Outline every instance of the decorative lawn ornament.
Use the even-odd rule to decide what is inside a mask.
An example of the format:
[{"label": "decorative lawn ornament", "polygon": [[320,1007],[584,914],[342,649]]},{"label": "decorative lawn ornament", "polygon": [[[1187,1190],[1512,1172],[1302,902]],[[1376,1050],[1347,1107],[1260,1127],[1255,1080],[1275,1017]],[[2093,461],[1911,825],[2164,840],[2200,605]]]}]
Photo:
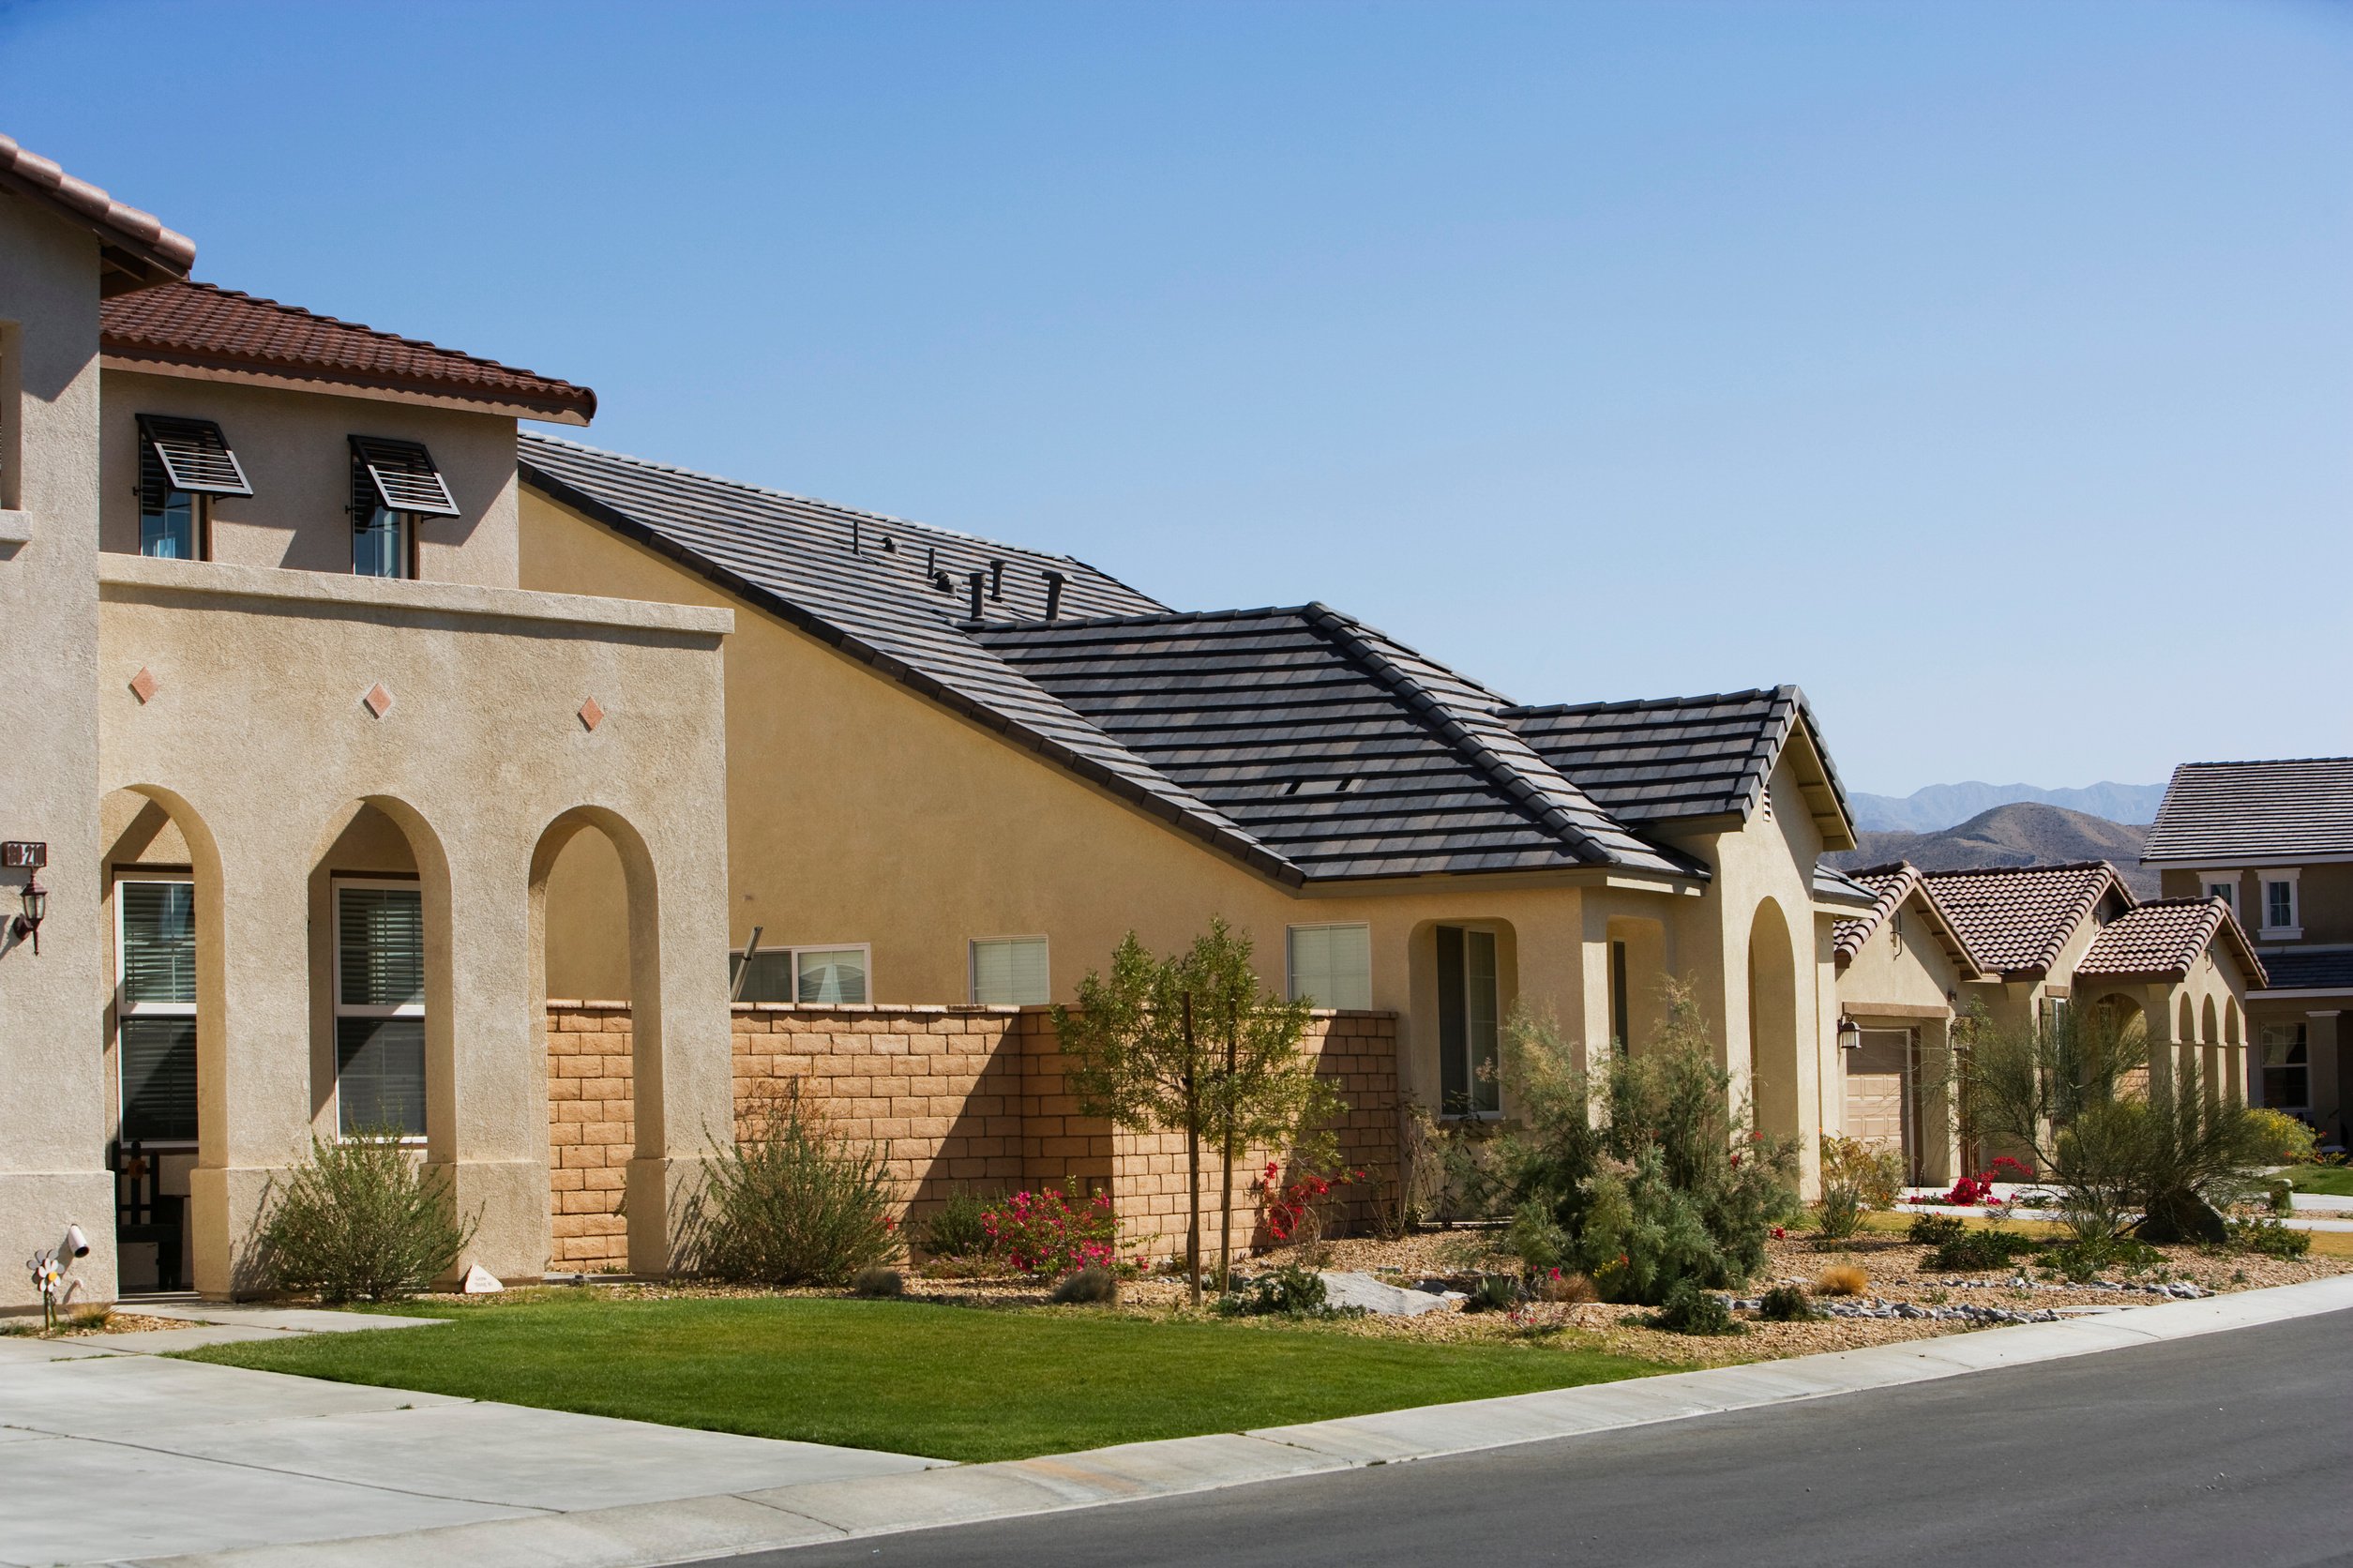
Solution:
[{"label": "decorative lawn ornament", "polygon": [[74,1261],[88,1255],[90,1247],[79,1225],[69,1224],[60,1244],[53,1248],[37,1252],[27,1262],[32,1283],[42,1301],[44,1332],[55,1332],[58,1309],[69,1301],[82,1282],[69,1277]]}]

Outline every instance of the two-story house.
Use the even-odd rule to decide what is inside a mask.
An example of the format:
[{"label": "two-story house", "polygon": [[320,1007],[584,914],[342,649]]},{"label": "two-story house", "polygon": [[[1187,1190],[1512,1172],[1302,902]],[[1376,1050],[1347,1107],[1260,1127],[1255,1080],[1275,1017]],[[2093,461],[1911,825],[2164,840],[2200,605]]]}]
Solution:
[{"label": "two-story house", "polygon": [[[523,590],[519,581],[518,422],[585,425],[596,404],[586,387],[189,280],[191,241],[0,137],[0,1235],[44,1245],[78,1221],[93,1245],[77,1268],[87,1300],[114,1293],[116,1216],[128,1213],[129,1276],[234,1290],[267,1193],[320,1138],[368,1127],[411,1138],[480,1227],[465,1261],[528,1277],[545,1268],[551,1236],[543,898],[548,867],[577,835],[608,841],[626,885],[613,914],[641,1011],[633,1156],[609,1178],[629,1193],[633,1262],[667,1266],[666,1213],[732,1105],[726,1012],[723,610]],[[0,1308],[27,1302],[24,1274],[0,1274]]]},{"label": "two-story house", "polygon": [[2324,1142],[2342,1147],[2347,1142],[2346,1063],[2342,1017],[2353,1001],[2353,757],[2190,764],[2177,768],[2143,851],[2144,864],[2159,868],[2166,894],[2218,898],[2232,908],[2252,932],[2268,976],[2247,1000],[2252,1044],[2247,1090],[2252,1100],[2302,1117],[2320,1130]]}]

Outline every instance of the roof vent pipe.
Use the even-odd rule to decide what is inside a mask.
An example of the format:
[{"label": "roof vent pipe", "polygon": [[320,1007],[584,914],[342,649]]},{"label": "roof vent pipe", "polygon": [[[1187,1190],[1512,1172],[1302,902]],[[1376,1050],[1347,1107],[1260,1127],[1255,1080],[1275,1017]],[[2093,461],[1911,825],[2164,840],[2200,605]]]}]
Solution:
[{"label": "roof vent pipe", "polygon": [[1062,592],[1065,579],[1064,574],[1055,570],[1048,570],[1044,575],[1047,585],[1047,597],[1045,612],[1045,619],[1050,622],[1058,619]]},{"label": "roof vent pipe", "polygon": [[969,598],[969,619],[976,621],[982,619],[982,588],[985,573],[975,570],[967,573]]},{"label": "roof vent pipe", "polygon": [[939,576],[936,560],[936,545],[927,546],[926,575],[936,580]]},{"label": "roof vent pipe", "polygon": [[1001,558],[992,558],[989,563],[989,591],[988,596],[991,600],[1003,600],[1003,579],[1006,562]]}]

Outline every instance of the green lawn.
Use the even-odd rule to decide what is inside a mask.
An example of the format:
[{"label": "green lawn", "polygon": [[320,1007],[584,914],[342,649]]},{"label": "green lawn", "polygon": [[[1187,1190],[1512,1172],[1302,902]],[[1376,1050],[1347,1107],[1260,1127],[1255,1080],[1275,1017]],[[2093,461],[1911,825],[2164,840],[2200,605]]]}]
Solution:
[{"label": "green lawn", "polygon": [[2353,1167],[2299,1166],[2285,1173],[2296,1191],[2342,1197],[2353,1197]]},{"label": "green lawn", "polygon": [[1150,1320],[1080,1310],[997,1311],[898,1302],[805,1299],[603,1300],[569,1293],[551,1299],[432,1310],[456,1320],[435,1328],[313,1335],[189,1351],[189,1359],[737,1433],[983,1461],[1290,1423],[1610,1380],[1668,1369],[1637,1360],[1554,1346],[1439,1345],[1370,1338],[1318,1330]]}]

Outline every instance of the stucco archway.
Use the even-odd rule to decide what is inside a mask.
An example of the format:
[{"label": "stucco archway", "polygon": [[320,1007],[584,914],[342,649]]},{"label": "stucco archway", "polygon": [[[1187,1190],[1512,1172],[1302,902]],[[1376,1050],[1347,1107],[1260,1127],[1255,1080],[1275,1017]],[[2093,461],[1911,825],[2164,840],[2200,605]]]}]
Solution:
[{"label": "stucco archway", "polygon": [[1748,953],[1748,1088],[1754,1129],[1769,1137],[1798,1138],[1802,1136],[1796,956],[1789,924],[1777,901],[1768,897],[1758,904],[1752,918]]}]

